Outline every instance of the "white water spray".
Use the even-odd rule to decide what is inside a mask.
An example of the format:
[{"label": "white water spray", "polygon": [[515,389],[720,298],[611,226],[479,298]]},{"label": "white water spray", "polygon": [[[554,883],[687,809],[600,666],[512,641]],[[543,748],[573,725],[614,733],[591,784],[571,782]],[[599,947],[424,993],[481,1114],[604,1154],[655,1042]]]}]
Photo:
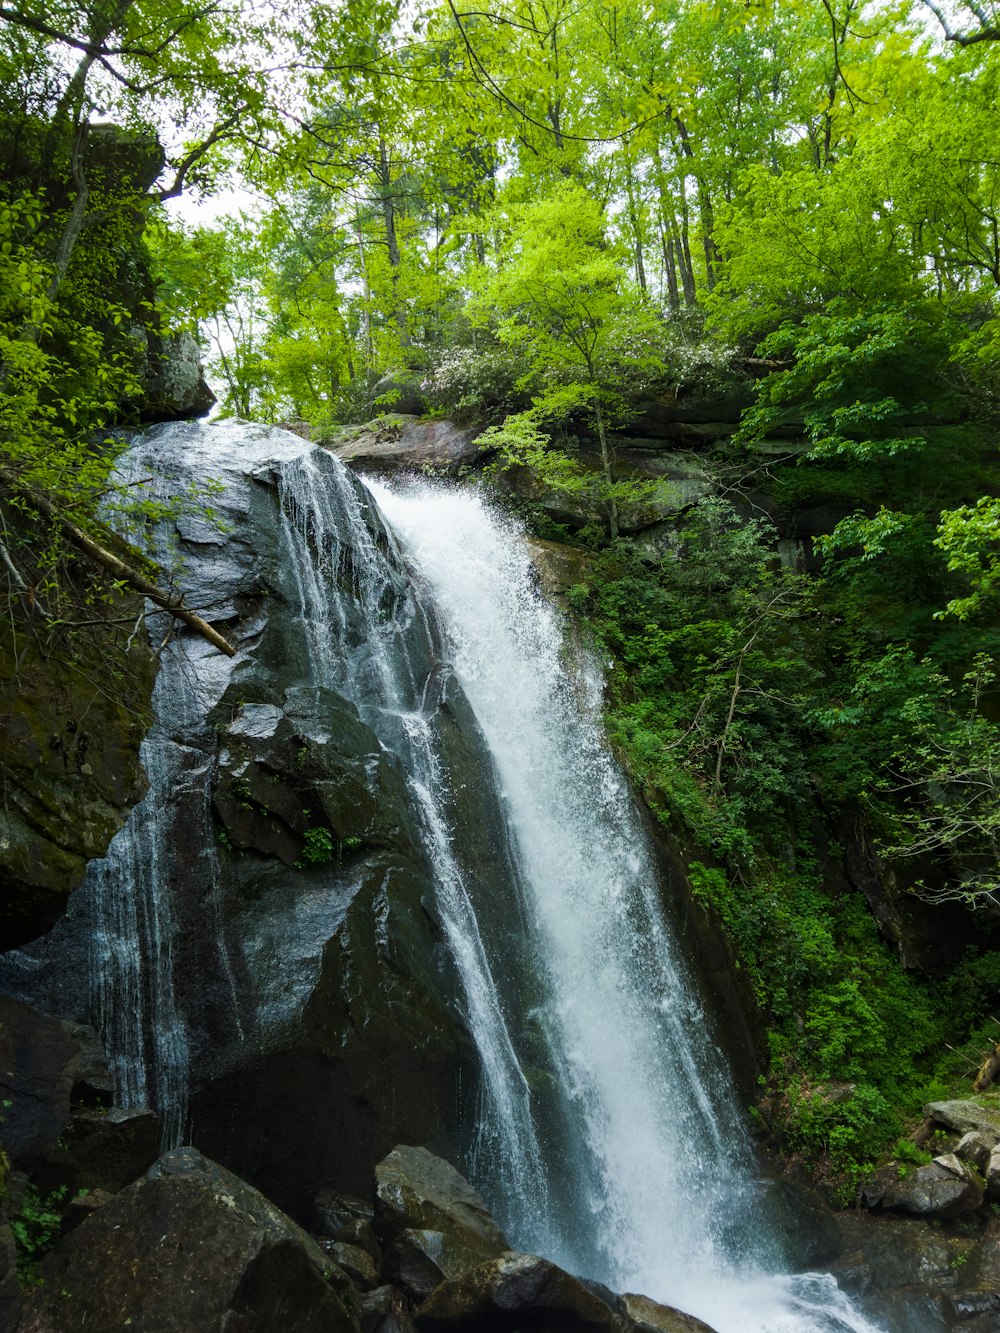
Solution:
[{"label": "white water spray", "polygon": [[527,1020],[541,1033],[559,1095],[551,1100],[546,1169],[558,1207],[543,1216],[508,1205],[506,1220],[516,1242],[621,1290],[638,1290],[700,1316],[721,1333],[874,1333],[828,1276],[783,1274],[780,1251],[762,1214],[751,1151],[735,1107],[724,1062],[710,1039],[694,990],[662,919],[658,879],[639,817],[600,732],[595,679],[581,683],[564,667],[562,626],[538,593],[528,551],[520,534],[471,494],[417,484],[399,490],[368,482],[433,597],[450,637],[453,665],[488,741],[508,808],[540,973],[539,993]]}]

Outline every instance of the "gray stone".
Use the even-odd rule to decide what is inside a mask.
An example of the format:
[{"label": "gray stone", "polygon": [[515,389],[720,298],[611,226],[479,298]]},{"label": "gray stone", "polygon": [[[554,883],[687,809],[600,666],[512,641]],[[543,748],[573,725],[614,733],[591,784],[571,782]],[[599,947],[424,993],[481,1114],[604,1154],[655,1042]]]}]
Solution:
[{"label": "gray stone", "polygon": [[391,472],[428,470],[447,473],[481,461],[482,455],[477,440],[478,431],[441,419],[424,419],[400,413],[393,413],[362,426],[346,427],[323,443],[342,460],[358,471],[393,473]]},{"label": "gray stone", "polygon": [[960,1135],[975,1131],[993,1135],[995,1142],[1000,1140],[1000,1097],[993,1095],[971,1099],[957,1099],[926,1104],[923,1109],[924,1116],[933,1123],[941,1125]]},{"label": "gray stone", "polygon": [[383,1252],[370,1221],[366,1218],[360,1217],[348,1221],[335,1232],[335,1239],[364,1249],[371,1257],[376,1266],[380,1268],[383,1258]]},{"label": "gray stone", "polygon": [[421,1147],[399,1145],[376,1166],[376,1230],[386,1245],[390,1244],[403,1232],[408,1230],[441,1232],[453,1242],[485,1258],[496,1256],[509,1249],[507,1242],[488,1210],[478,1191],[447,1162]]},{"label": "gray stone", "polygon": [[611,1333],[625,1333],[628,1321],[570,1274],[538,1256],[509,1252],[478,1266],[463,1277],[442,1284],[416,1312],[417,1325],[423,1330],[454,1330],[463,1333],[499,1333],[503,1330],[543,1329],[550,1333],[586,1333],[590,1330],[607,1330]]},{"label": "gray stone", "polygon": [[482,1248],[469,1249],[451,1236],[435,1230],[403,1229],[395,1238],[386,1252],[382,1270],[383,1276],[418,1301],[426,1299],[442,1282],[460,1277],[483,1262]]},{"label": "gray stone", "polygon": [[362,1333],[416,1333],[404,1296],[401,1292],[389,1285],[384,1285],[361,1297],[361,1323]]},{"label": "gray stone", "polygon": [[84,1221],[55,1247],[42,1264],[43,1283],[30,1298],[25,1327],[53,1333],[74,1333],[81,1328],[116,1329],[128,1326],[165,1333],[215,1333],[225,1327],[253,1333],[279,1333],[293,1327],[297,1333],[356,1333],[358,1308],[351,1312],[329,1282],[331,1264],[316,1244],[256,1190],[191,1149],[177,1149],[161,1158],[146,1175]]},{"label": "gray stone", "polygon": [[[357,1196],[345,1193],[333,1186],[325,1186],[317,1191],[314,1201],[312,1229],[317,1234],[331,1235],[340,1238],[343,1229],[353,1222],[372,1219],[373,1207],[371,1203]],[[343,1239],[351,1239],[345,1235]]]},{"label": "gray stone", "polygon": [[658,1303],[646,1296],[628,1293],[623,1296],[625,1308],[628,1316],[642,1333],[648,1330],[655,1330],[659,1333],[714,1333],[710,1326],[695,1317]]},{"label": "gray stone", "polygon": [[955,1148],[955,1156],[975,1167],[981,1174],[985,1171],[991,1155],[996,1146],[996,1141],[992,1136],[979,1131],[971,1131],[963,1136]]},{"label": "gray stone", "polygon": [[888,1186],[881,1197],[880,1207],[919,1215],[951,1218],[978,1209],[983,1202],[984,1188],[982,1180],[954,1155],[947,1155],[915,1170],[902,1180]]},{"label": "gray stone", "polygon": [[373,1257],[363,1248],[340,1241],[322,1247],[361,1291],[369,1291],[379,1286],[379,1275]]}]

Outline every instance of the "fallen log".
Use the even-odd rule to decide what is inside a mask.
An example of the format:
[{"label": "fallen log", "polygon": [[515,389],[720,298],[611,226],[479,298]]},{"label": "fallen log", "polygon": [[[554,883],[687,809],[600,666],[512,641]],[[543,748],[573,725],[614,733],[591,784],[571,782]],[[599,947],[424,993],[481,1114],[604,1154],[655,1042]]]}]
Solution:
[{"label": "fallen log", "polygon": [[12,489],[19,491],[33,507],[57,524],[75,546],[133,589],[143,595],[199,634],[227,656],[235,656],[237,650],[202,617],[183,604],[183,594],[173,594],[163,591],[138,571],[93,539],[57,509],[46,496],[18,482],[16,478],[4,469],[0,469],[0,480]]}]

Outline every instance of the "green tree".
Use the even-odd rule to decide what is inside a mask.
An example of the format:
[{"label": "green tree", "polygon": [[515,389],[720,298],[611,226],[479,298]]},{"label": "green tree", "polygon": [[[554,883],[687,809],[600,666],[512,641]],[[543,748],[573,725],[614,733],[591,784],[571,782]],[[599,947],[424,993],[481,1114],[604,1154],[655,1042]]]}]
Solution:
[{"label": "green tree", "polygon": [[[501,343],[524,355],[530,367],[525,381],[535,390],[532,409],[491,432],[483,442],[508,448],[514,454],[539,444],[538,424],[578,415],[592,424],[597,434],[611,538],[617,538],[620,485],[615,483],[608,416],[620,407],[625,386],[663,371],[658,321],[629,281],[607,237],[602,211],[580,187],[568,182],[534,204],[513,206],[502,219],[506,234],[496,267],[481,270],[470,309],[474,321],[490,329]],[[562,476],[566,479],[565,463],[558,461]],[[540,462],[541,454],[535,447],[534,462]]]}]

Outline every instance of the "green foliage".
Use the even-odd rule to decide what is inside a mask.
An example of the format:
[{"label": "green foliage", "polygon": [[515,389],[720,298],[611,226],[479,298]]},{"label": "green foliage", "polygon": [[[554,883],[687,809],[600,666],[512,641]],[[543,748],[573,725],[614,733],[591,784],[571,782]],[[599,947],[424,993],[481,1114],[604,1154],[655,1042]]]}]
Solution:
[{"label": "green foliage", "polygon": [[314,826],[305,831],[300,864],[307,865],[314,865],[325,864],[332,860],[335,849],[335,840],[329,829],[321,826]]},{"label": "green foliage", "polygon": [[28,1288],[38,1285],[41,1280],[37,1268],[38,1262],[52,1246],[60,1231],[62,1220],[62,1206],[68,1193],[68,1186],[61,1186],[43,1198],[34,1186],[30,1184],[26,1187],[20,1213],[9,1221],[16,1248],[18,1280],[21,1286]]}]

